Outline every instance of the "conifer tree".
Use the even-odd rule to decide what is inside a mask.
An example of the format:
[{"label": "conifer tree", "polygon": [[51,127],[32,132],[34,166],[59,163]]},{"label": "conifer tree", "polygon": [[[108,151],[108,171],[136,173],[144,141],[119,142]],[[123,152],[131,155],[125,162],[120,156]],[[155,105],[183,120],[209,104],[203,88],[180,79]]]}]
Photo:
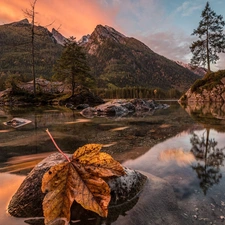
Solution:
[{"label": "conifer tree", "polygon": [[214,63],[215,64],[219,59],[218,53],[225,53],[225,35],[223,32],[223,28],[225,24],[225,23],[222,16],[221,15],[217,15],[210,7],[209,2],[207,2],[205,7],[203,11],[202,10],[201,18],[202,18],[197,29],[194,29],[192,35],[196,35],[199,39],[196,41],[194,41],[190,47],[191,51],[193,54],[193,56],[191,60],[191,64],[196,66],[201,65],[205,66],[207,63],[207,68],[209,72],[210,70],[210,63]]},{"label": "conifer tree", "polygon": [[94,84],[94,80],[89,73],[90,69],[87,63],[86,55],[82,47],[78,45],[73,37],[72,37],[66,41],[64,47],[64,51],[63,51],[61,56],[54,67],[54,73],[55,71],[54,78],[63,81],[72,85],[71,86],[72,95],[74,95],[75,88],[79,85],[83,85],[90,86]]}]

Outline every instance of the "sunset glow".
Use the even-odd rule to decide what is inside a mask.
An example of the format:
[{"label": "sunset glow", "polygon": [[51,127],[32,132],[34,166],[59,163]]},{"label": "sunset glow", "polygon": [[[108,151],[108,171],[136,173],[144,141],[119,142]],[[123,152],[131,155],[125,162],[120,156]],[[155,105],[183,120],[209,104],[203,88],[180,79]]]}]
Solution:
[{"label": "sunset glow", "polygon": [[[187,0],[176,0],[172,1],[162,0],[107,0],[65,0],[61,1],[57,0],[37,0],[35,10],[37,13],[35,20],[37,25],[46,26],[50,31],[53,27],[66,37],[74,36],[78,40],[84,35],[91,34],[98,24],[110,26],[127,36],[136,38],[150,47],[153,51],[170,59],[189,63],[191,56],[189,47],[193,40],[192,31],[197,28],[200,18],[201,13],[205,5],[206,1],[202,0],[191,1]],[[34,0],[2,0],[0,3],[0,25],[18,21],[25,18],[24,11],[31,8],[31,4]],[[209,2],[213,10],[224,17],[225,1],[217,0]],[[214,69],[224,68],[225,58],[223,53]]]},{"label": "sunset glow", "polygon": [[[109,10],[101,8],[100,4],[97,3],[100,1],[82,1],[82,3],[78,0],[56,1],[58,0],[46,1],[39,0],[36,4],[35,10],[37,13],[35,21],[38,24],[45,26],[50,30],[53,28],[58,29],[63,35],[67,37],[72,36],[79,38],[86,34],[90,34],[98,24],[102,24],[106,25],[112,24],[113,18],[116,10]],[[30,2],[25,0],[21,1],[9,0],[6,2],[0,3],[0,23],[4,24],[21,20],[26,17],[24,11],[31,9]]]}]

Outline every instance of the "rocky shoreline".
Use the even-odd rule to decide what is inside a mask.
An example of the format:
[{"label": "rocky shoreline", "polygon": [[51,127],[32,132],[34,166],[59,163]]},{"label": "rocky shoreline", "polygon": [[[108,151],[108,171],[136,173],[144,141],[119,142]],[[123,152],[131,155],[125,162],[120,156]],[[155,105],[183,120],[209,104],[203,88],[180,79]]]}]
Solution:
[{"label": "rocky shoreline", "polygon": [[133,99],[129,100],[123,99],[116,99],[107,102],[104,104],[99,105],[95,107],[87,107],[80,112],[81,115],[88,118],[92,118],[96,116],[98,117],[107,116],[120,116],[135,115],[139,114],[139,116],[146,113],[151,112],[157,109],[165,109],[169,107],[169,105],[168,104],[164,104],[158,103],[153,100]]},{"label": "rocky shoreline", "polygon": [[208,102],[225,102],[225,71],[222,70],[215,73],[211,73],[207,74],[206,75],[203,79],[197,80],[192,86],[178,101],[182,104],[190,104]]}]

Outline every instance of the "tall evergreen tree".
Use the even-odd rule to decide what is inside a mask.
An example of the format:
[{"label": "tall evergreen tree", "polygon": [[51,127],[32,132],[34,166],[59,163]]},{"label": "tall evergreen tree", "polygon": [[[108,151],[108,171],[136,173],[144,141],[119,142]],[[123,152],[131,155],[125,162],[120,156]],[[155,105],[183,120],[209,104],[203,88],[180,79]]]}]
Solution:
[{"label": "tall evergreen tree", "polygon": [[225,36],[223,32],[223,28],[225,24],[221,15],[216,15],[216,14],[210,7],[209,2],[207,2],[205,7],[203,11],[202,10],[201,18],[202,18],[197,29],[194,29],[192,35],[194,35],[198,36],[199,40],[193,42],[190,48],[193,55],[191,62],[194,65],[198,65],[202,64],[204,66],[207,64],[208,71],[210,71],[210,63],[216,63],[219,59],[218,53],[222,53],[221,52],[225,53]]},{"label": "tall evergreen tree", "polygon": [[89,73],[90,69],[87,63],[86,56],[85,52],[84,52],[82,47],[78,45],[73,37],[72,37],[66,41],[64,47],[64,51],[63,51],[61,56],[54,67],[54,73],[55,71],[54,77],[58,80],[60,80],[65,82],[71,84],[71,88],[72,94],[73,96],[76,86],[81,85],[91,86],[94,82],[94,80]]}]

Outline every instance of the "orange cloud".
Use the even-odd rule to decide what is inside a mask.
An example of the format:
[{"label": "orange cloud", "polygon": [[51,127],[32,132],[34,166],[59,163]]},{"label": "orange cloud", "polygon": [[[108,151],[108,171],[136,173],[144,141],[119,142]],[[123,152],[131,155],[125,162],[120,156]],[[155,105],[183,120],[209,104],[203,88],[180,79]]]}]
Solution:
[{"label": "orange cloud", "polygon": [[6,2],[1,2],[0,5],[0,21],[1,23],[5,23],[13,21],[18,19],[18,16],[20,19],[22,15],[23,17],[23,13],[21,9],[22,8],[17,8],[17,5],[15,4],[11,4],[11,0],[10,0]]},{"label": "orange cloud", "polygon": [[[96,0],[91,1],[87,0],[79,1],[81,0],[66,0],[62,1],[54,0],[47,0],[43,1],[37,1],[35,9],[36,13],[36,21],[39,25],[46,26],[52,23],[54,23],[47,28],[50,30],[54,27],[56,29],[60,27],[60,31],[63,35],[67,37],[72,36],[79,38],[83,35],[91,33],[98,24],[114,26],[113,21],[115,17],[117,12],[116,8],[112,9],[106,7],[100,2]],[[17,21],[25,18],[23,11],[27,9],[31,9],[30,3],[33,1],[26,0],[28,1],[8,0],[9,1],[0,4],[0,23],[8,23]]]}]

